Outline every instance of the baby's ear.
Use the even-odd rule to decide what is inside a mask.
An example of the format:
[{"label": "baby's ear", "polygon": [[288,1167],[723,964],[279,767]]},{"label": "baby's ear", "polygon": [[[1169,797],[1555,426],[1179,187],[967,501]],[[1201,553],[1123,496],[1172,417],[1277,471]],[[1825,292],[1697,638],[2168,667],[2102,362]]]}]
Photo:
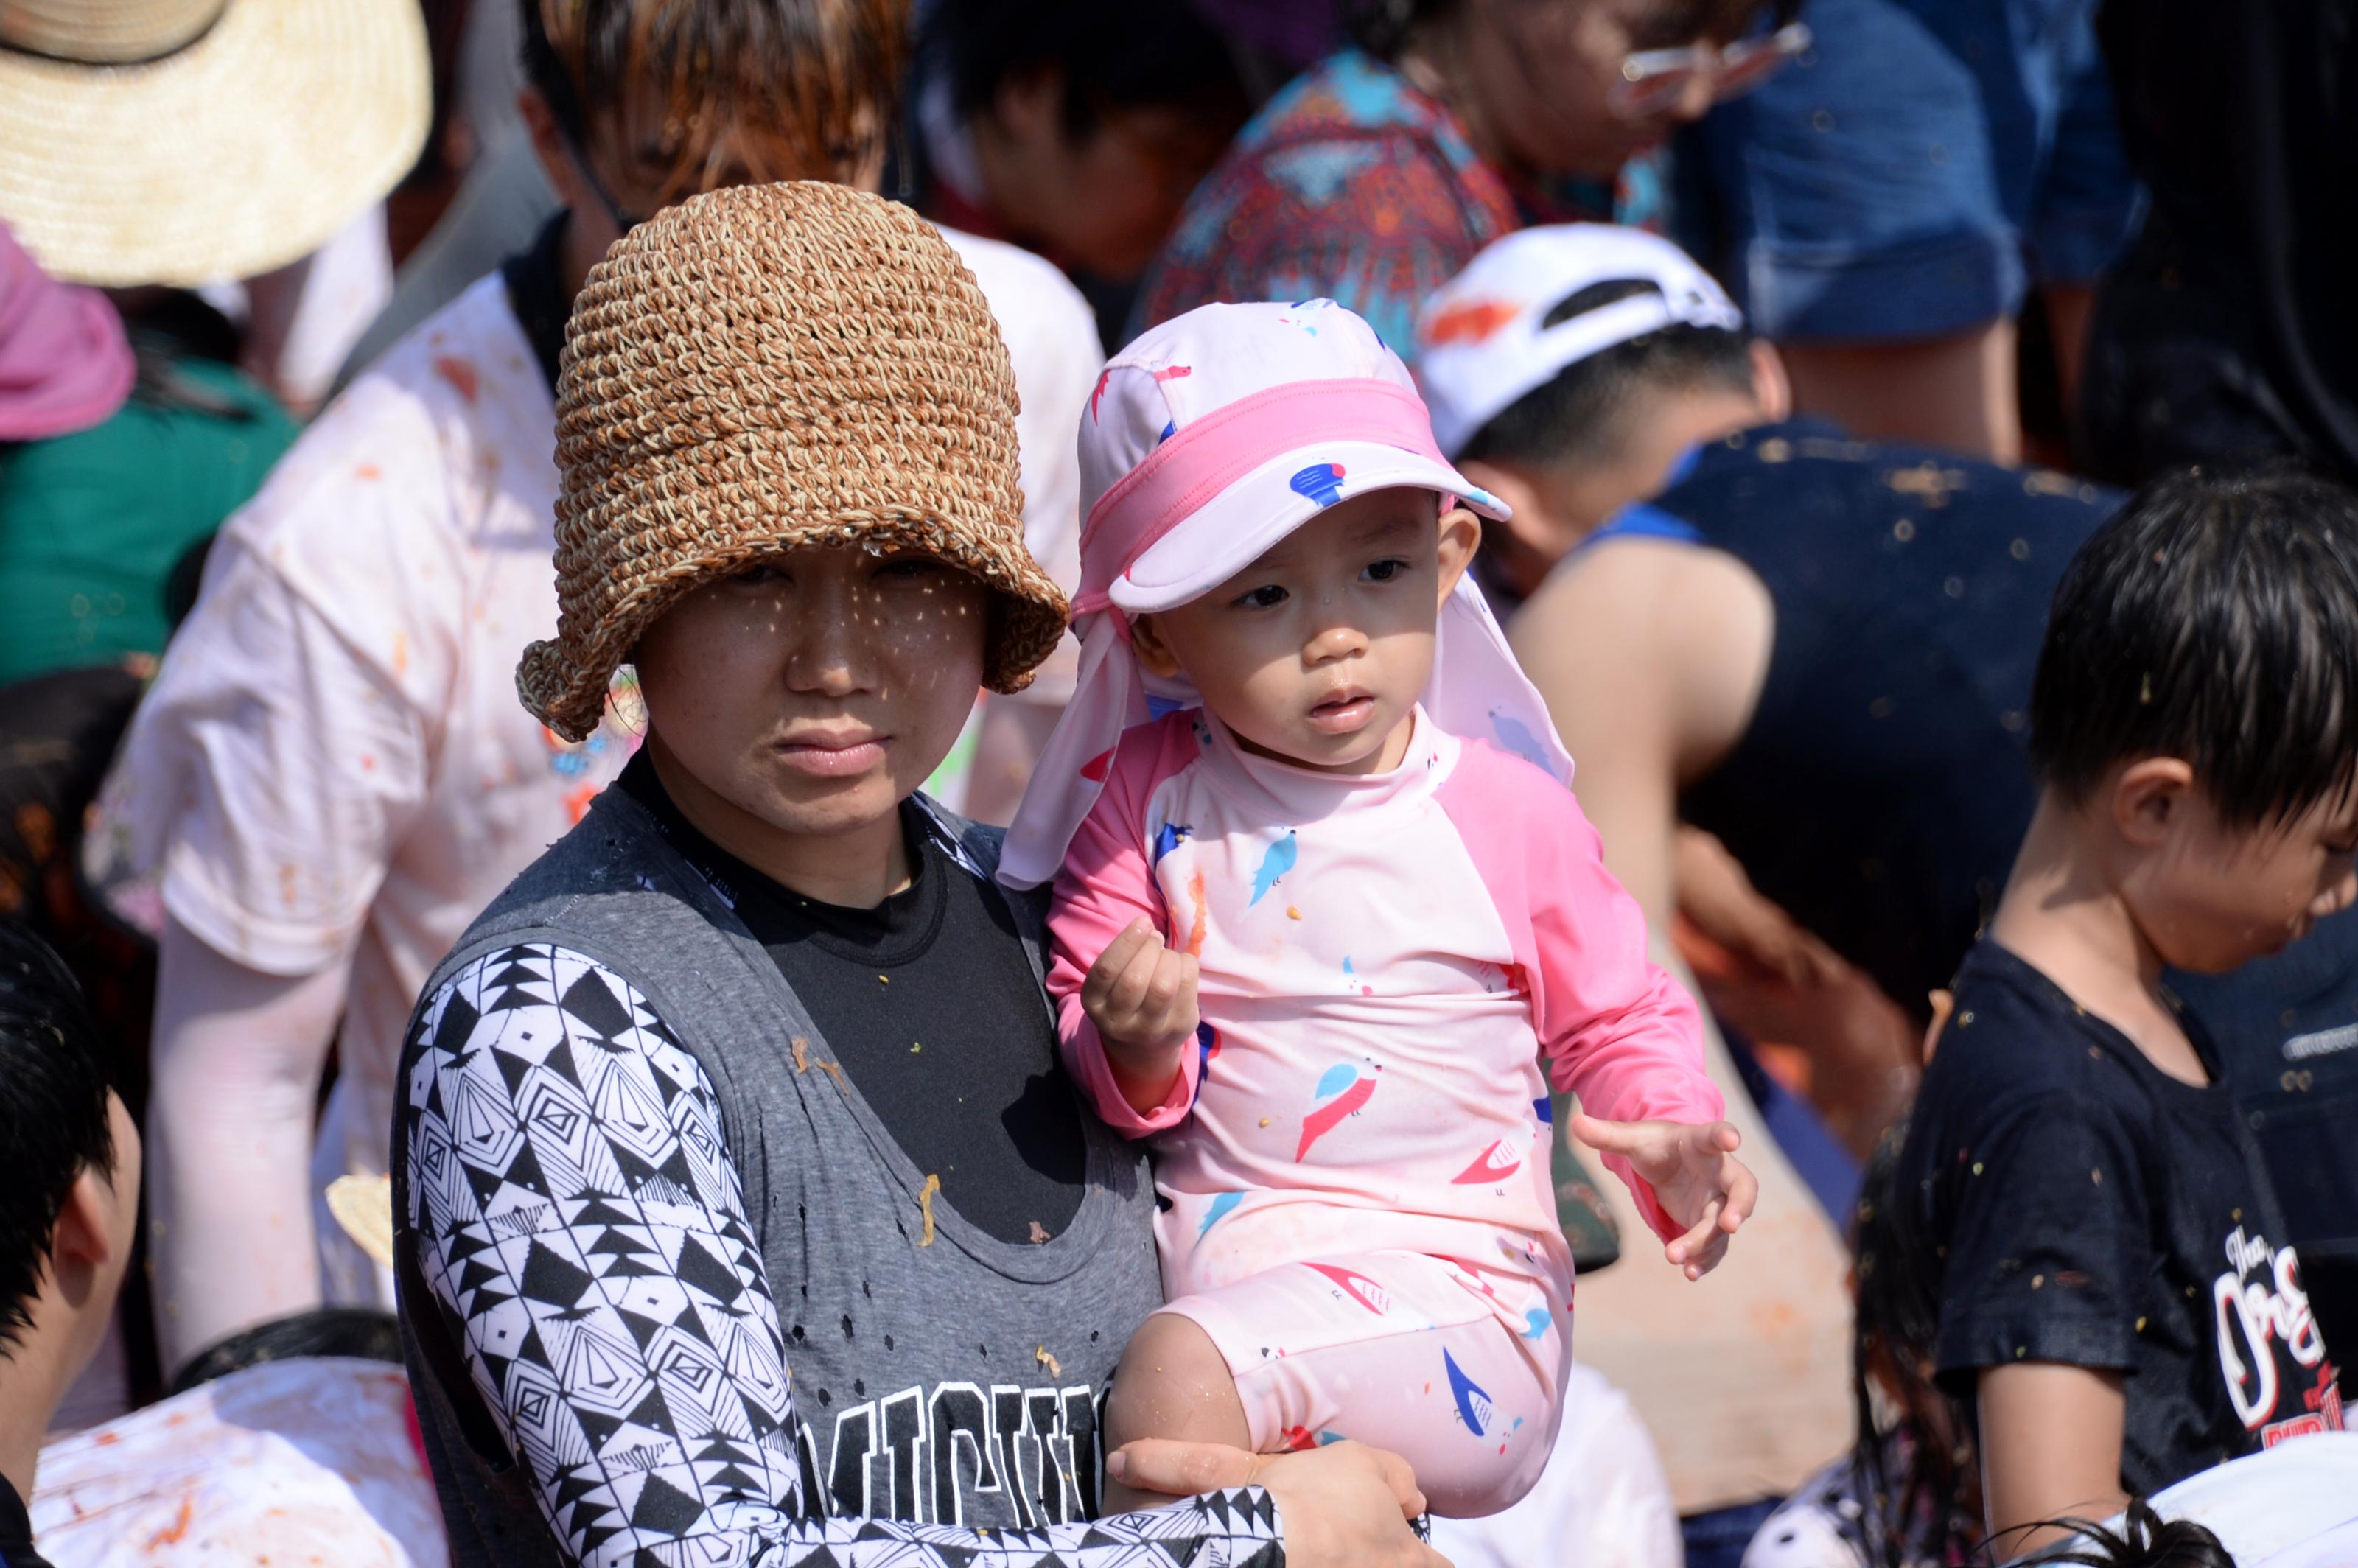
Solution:
[{"label": "baby's ear", "polygon": [[1174,678],[1183,674],[1179,661],[1161,636],[1154,616],[1149,612],[1132,616],[1130,625],[1130,635],[1135,655],[1142,667],[1158,677]]},{"label": "baby's ear", "polygon": [[1438,531],[1439,562],[1438,600],[1445,603],[1470,565],[1482,540],[1480,521],[1473,512],[1451,500],[1444,503]]}]

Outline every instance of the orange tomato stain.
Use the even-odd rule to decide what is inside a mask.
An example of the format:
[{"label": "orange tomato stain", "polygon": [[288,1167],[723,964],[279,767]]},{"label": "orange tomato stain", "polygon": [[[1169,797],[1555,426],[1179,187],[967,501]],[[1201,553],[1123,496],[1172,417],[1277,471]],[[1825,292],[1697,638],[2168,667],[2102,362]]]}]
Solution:
[{"label": "orange tomato stain", "polygon": [[355,468],[354,472],[356,478],[364,481],[374,481],[382,478],[382,470],[373,463],[362,463]]},{"label": "orange tomato stain", "polygon": [[183,1540],[191,1525],[193,1517],[193,1498],[184,1497],[174,1523],[155,1534],[147,1543],[147,1550],[152,1552],[162,1546],[175,1544]]},{"label": "orange tomato stain", "polygon": [[433,362],[434,370],[459,393],[470,405],[476,401],[479,391],[479,376],[476,369],[470,361],[457,356],[445,354],[437,356]]},{"label": "orange tomato stain", "polygon": [[1207,934],[1207,920],[1205,880],[1202,871],[1191,872],[1187,886],[1194,911],[1189,938],[1185,949],[1189,956],[1200,957]]}]

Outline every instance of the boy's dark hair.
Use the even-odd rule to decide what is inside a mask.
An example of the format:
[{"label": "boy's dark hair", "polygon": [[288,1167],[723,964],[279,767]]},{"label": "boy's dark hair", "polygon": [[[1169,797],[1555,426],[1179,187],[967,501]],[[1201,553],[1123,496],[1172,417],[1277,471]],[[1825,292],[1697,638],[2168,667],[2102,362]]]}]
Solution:
[{"label": "boy's dark hair", "polygon": [[909,49],[905,0],[516,0],[522,6],[524,72],[570,141],[586,146],[591,116],[623,113],[640,94],[653,94],[675,163],[674,190],[692,190],[720,134],[732,127],[753,127],[777,140],[781,167],[756,171],[766,178],[832,178],[876,155],[897,119],[900,87]]},{"label": "boy's dark hair", "polygon": [[2050,1520],[2028,1529],[2065,1528],[2083,1538],[2033,1554],[2028,1561],[2035,1564],[2071,1564],[2082,1568],[2236,1568],[2235,1561],[2212,1530],[2192,1519],[2162,1520],[2144,1498],[2130,1501],[2121,1530],[2116,1532],[2096,1522],[2075,1519]]},{"label": "boy's dark hair", "polygon": [[[1749,395],[1754,389],[1749,334],[1739,330],[1689,325],[1676,325],[1610,347],[1572,363],[1488,420],[1458,454],[1464,460],[1486,460],[1532,467],[1556,462],[1591,460],[1612,453],[1622,440],[1629,420],[1643,413],[1641,394],[1714,388]],[[1628,278],[1589,285],[1561,300],[1541,319],[1543,329],[1631,297],[1661,291],[1651,279]]]},{"label": "boy's dark hair", "polygon": [[2031,759],[2043,783],[2076,805],[2115,762],[2148,755],[2184,759],[2225,821],[2245,828],[2282,822],[2349,788],[2358,769],[2358,494],[2309,475],[2282,470],[2224,477],[2197,469],[2159,479],[2144,488],[2080,547],[2057,588],[2031,696]]},{"label": "boy's dark hair", "polygon": [[1098,0],[939,0],[926,27],[925,47],[946,71],[954,107],[962,118],[990,112],[1004,82],[1051,67],[1063,78],[1062,122],[1066,139],[1077,142],[1096,131],[1109,113],[1139,108],[1177,109],[1225,139],[1248,114],[1249,98],[1236,55],[1225,38],[1184,0],[1121,5]]},{"label": "boy's dark hair", "polygon": [[57,1218],[74,1183],[87,1167],[112,1173],[115,1161],[108,1101],[111,1086],[108,1060],[77,983],[64,963],[46,944],[16,921],[0,921],[0,1357],[5,1357],[30,1323],[29,1306],[48,1269]]}]

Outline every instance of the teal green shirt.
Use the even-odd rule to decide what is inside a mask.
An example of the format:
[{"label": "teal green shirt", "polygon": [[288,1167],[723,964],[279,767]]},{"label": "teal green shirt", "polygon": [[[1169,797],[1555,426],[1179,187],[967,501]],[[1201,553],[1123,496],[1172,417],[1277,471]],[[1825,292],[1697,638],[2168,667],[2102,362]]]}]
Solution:
[{"label": "teal green shirt", "polygon": [[269,470],[297,438],[297,426],[264,389],[224,364],[183,357],[173,367],[187,382],[234,407],[235,414],[207,413],[137,394],[109,420],[92,429],[43,441],[0,446],[0,685],[58,669],[116,663],[129,654],[160,654],[168,633],[164,590],[173,566],[257,491]]}]

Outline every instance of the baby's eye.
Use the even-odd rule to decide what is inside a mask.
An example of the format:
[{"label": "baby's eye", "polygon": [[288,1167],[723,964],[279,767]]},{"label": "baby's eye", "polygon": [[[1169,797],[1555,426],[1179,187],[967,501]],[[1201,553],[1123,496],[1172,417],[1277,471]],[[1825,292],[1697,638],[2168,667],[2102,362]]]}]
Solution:
[{"label": "baby's eye", "polygon": [[1401,558],[1387,558],[1371,563],[1366,568],[1363,574],[1368,580],[1379,583],[1391,582],[1409,570],[1409,562]]},{"label": "baby's eye", "polygon": [[1283,602],[1288,596],[1285,589],[1276,585],[1266,585],[1250,590],[1240,596],[1235,602],[1238,607],[1251,609],[1269,609]]}]

